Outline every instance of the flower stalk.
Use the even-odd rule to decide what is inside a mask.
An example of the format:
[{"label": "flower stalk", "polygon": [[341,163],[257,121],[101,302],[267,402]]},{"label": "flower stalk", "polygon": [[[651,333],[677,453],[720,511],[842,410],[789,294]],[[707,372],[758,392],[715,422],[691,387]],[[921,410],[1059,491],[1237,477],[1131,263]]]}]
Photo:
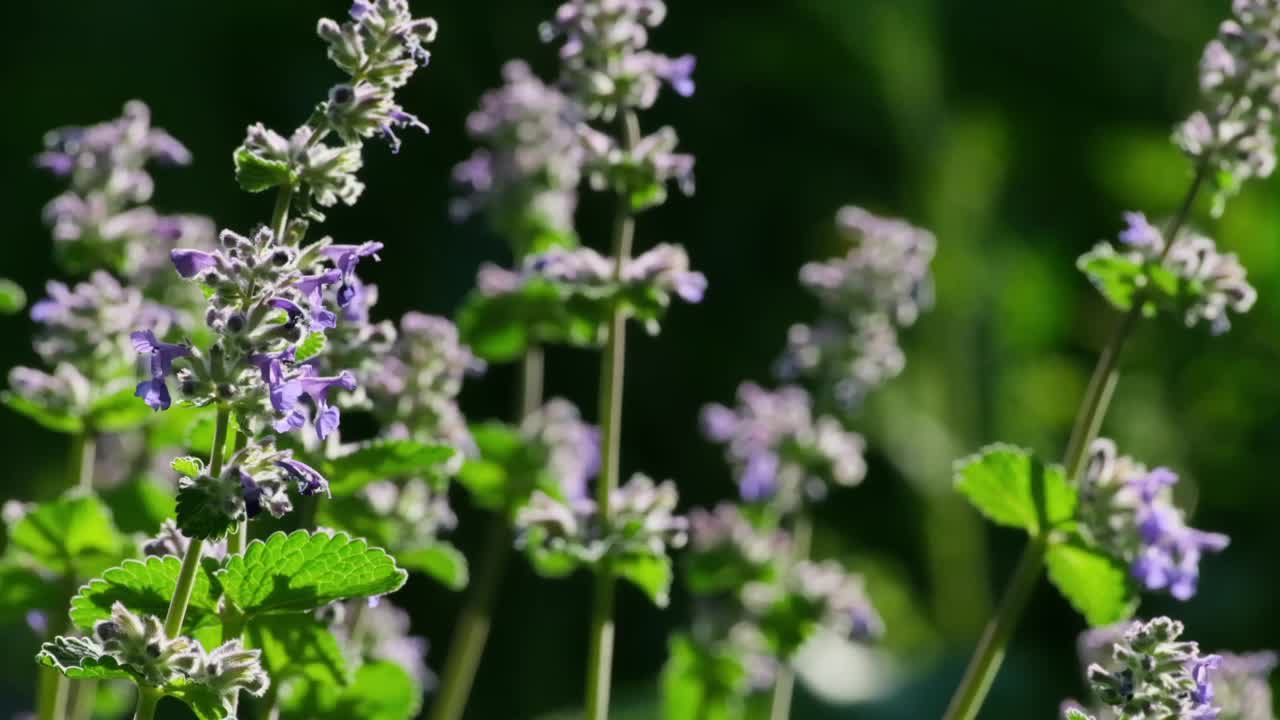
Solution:
[{"label": "flower stalk", "polygon": [[[467,602],[460,615],[457,630],[445,664],[439,693],[431,711],[431,720],[461,720],[488,639],[497,592],[504,574],[514,537],[509,513],[503,512],[492,518],[479,565]],[[545,358],[542,348],[533,345],[527,350],[521,363],[521,386],[517,411],[520,419],[527,417],[542,406]]]},{"label": "flower stalk", "polygon": [[[771,720],[789,720],[794,692],[795,678],[795,669],[788,663],[780,668],[775,683],[770,715]],[[812,522],[807,513],[802,512],[796,516],[792,534],[792,562],[799,563],[809,558],[812,541]]]},{"label": "flower stalk", "polygon": [[[950,702],[943,720],[975,720],[1006,656],[1007,646],[1043,571],[1046,538],[1033,538],[1024,550],[995,615],[985,628],[960,684]],[[1121,354],[1142,312],[1142,298],[1135,298],[1132,308],[1123,316],[1101,353],[1072,429],[1064,462],[1068,482],[1076,484],[1088,455],[1088,450],[1098,436],[1119,379],[1119,362]],[[1169,223],[1166,235],[1169,239],[1164,251],[1166,255],[1187,222],[1196,198],[1208,175],[1208,164],[1202,161],[1196,165],[1194,179],[1177,213]]]}]

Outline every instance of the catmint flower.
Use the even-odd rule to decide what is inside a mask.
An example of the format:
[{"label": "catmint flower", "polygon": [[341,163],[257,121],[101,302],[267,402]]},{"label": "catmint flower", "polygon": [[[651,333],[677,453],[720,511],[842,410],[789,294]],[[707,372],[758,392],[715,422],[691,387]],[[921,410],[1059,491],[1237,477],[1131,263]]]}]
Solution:
[{"label": "catmint flower", "polygon": [[102,644],[104,653],[141,678],[142,682],[154,687],[162,687],[176,678],[191,674],[199,664],[202,651],[198,644],[185,637],[170,638],[166,635],[161,621],[153,616],[140,616],[130,612],[121,602],[115,602],[112,606],[110,619],[99,621],[94,627],[94,635]]},{"label": "catmint flower", "polygon": [[[290,485],[301,496],[329,495],[329,482],[314,468],[293,457],[292,450],[278,450],[269,436],[247,446],[232,456],[217,477],[204,473],[180,478],[178,482],[180,493],[179,522],[184,534],[212,538],[220,537],[231,522],[254,518],[264,512],[276,518],[282,517],[294,508],[289,492]],[[184,494],[192,509],[193,518],[184,513]]]},{"label": "catmint flower", "polygon": [[1213,720],[1219,717],[1214,701],[1212,678],[1223,660],[1217,655],[1202,656],[1196,643],[1178,640],[1183,631],[1182,623],[1161,616],[1146,623],[1134,622],[1120,641],[1114,644],[1110,670],[1098,663],[1089,666],[1087,673],[1090,684],[1098,699],[1122,717],[1136,720],[1166,718],[1181,720]]},{"label": "catmint flower", "polygon": [[402,317],[398,333],[389,355],[366,375],[367,392],[377,416],[383,420],[391,437],[415,437],[428,441],[441,441],[469,451],[473,446],[465,419],[457,405],[457,398],[466,374],[482,371],[483,365],[459,339],[457,328],[446,318],[411,312]]},{"label": "catmint flower", "polygon": [[[205,323],[219,335],[208,352],[192,347],[156,343],[154,337],[135,332],[135,348],[151,355],[152,379],[139,385],[139,395],[158,411],[170,404],[165,378],[176,373],[186,400],[201,405],[217,402],[230,406],[255,429],[270,426],[280,433],[299,429],[311,421],[321,440],[338,429],[341,412],[327,398],[334,387],[349,391],[356,388],[356,376],[343,370],[332,376],[319,376],[314,366],[296,361],[308,332],[319,332],[337,323],[335,310],[356,300],[354,268],[362,257],[374,255],[382,245],[370,242],[360,246],[336,245],[324,240],[301,249],[263,226],[249,238],[227,230],[220,235],[220,247],[210,252],[182,248],[173,252],[173,264],[181,276],[198,281],[210,291]],[[324,289],[336,288],[333,305]]]},{"label": "catmint flower", "polygon": [[1083,531],[1114,557],[1129,564],[1132,576],[1148,590],[1165,591],[1180,600],[1188,600],[1196,593],[1199,576],[1199,561],[1204,552],[1219,552],[1227,546],[1229,539],[1226,535],[1201,531],[1187,526],[1183,512],[1172,503],[1171,490],[1178,477],[1166,468],[1149,469],[1126,456],[1120,456],[1113,441],[1099,438],[1091,448],[1089,462],[1083,479],[1079,512]]},{"label": "catmint flower", "polygon": [[213,238],[213,225],[207,218],[191,215],[163,215],[146,205],[153,195],[154,183],[146,167],[151,164],[188,165],[192,158],[187,149],[164,130],[151,127],[148,107],[139,101],[128,102],[120,118],[88,127],[67,127],[52,131],[45,136],[45,151],[36,158],[36,165],[68,181],[69,189],[45,205],[44,218],[51,228],[61,258],[77,270],[106,266],[140,287],[160,289],[167,281],[165,251],[179,244],[186,246],[209,246]]},{"label": "catmint flower", "polygon": [[1080,259],[1078,265],[1103,292],[1114,302],[1112,285],[1117,282],[1116,274],[1124,274],[1126,283],[1124,290],[1129,303],[1138,292],[1148,294],[1143,300],[1151,304],[1143,309],[1151,313],[1160,305],[1170,305],[1182,312],[1188,328],[1207,321],[1213,334],[1222,334],[1231,328],[1229,312],[1240,314],[1248,312],[1256,301],[1258,292],[1248,283],[1246,271],[1234,253],[1220,253],[1212,239],[1194,232],[1183,231],[1170,247],[1163,233],[1137,211],[1125,214],[1127,227],[1119,236],[1120,248],[1102,241]]},{"label": "catmint flower", "polygon": [[10,391],[15,395],[35,405],[63,415],[81,416],[87,413],[95,400],[93,384],[75,367],[66,363],[59,363],[51,373],[21,366],[12,368],[8,376]]},{"label": "catmint flower", "polygon": [[838,211],[837,226],[851,247],[843,257],[806,264],[800,272],[800,283],[820,300],[822,313],[817,323],[793,325],[788,334],[787,347],[777,369],[782,378],[813,377],[828,385],[841,407],[855,407],[870,390],[898,375],[905,366],[905,358],[898,341],[898,329],[911,326],[932,301],[930,266],[936,250],[935,236],[904,221],[878,217],[860,208],[849,206]]},{"label": "catmint flower", "polygon": [[469,136],[482,147],[454,169],[453,178],[466,194],[452,202],[452,213],[458,220],[483,210],[495,230],[509,239],[517,257],[555,245],[576,245],[573,216],[577,206],[577,190],[581,177],[584,150],[575,129],[581,112],[575,103],[557,90],[542,83],[523,61],[510,61],[502,68],[504,86],[483,95],[479,108],[469,116],[465,125]]},{"label": "catmint flower", "polygon": [[625,149],[615,138],[580,124],[579,132],[585,153],[584,166],[591,187],[598,191],[608,190],[631,198],[633,209],[640,210],[663,204],[667,198],[666,183],[674,181],[683,194],[690,197],[695,191],[694,167],[695,161],[692,155],[674,152],[679,140],[673,128],[665,127],[643,138],[631,150]]},{"label": "catmint flower", "polygon": [[763,565],[787,555],[791,544],[790,539],[784,532],[759,530],[744,516],[737,505],[730,503],[719,503],[711,512],[697,507],[689,514],[689,550],[690,554],[709,555],[718,557],[733,556],[752,566]]},{"label": "catmint flower", "polygon": [[1258,652],[1241,655],[1222,652],[1220,662],[1210,677],[1214,702],[1220,710],[1218,720],[1274,720],[1273,701],[1271,686],[1268,678],[1277,665],[1277,655],[1272,652]]},{"label": "catmint flower", "polygon": [[1221,213],[1228,198],[1250,179],[1269,177],[1276,167],[1274,128],[1280,103],[1280,8],[1271,0],[1234,0],[1232,17],[1221,24],[1217,37],[1206,46],[1200,65],[1201,107],[1174,131],[1174,141],[1217,183],[1215,214]]},{"label": "catmint flower", "polygon": [[130,330],[141,327],[164,335],[175,320],[172,311],[158,304],[145,300],[138,290],[123,286],[107,272],[97,271],[88,280],[71,288],[60,282],[52,281],[47,284],[47,297],[33,304],[30,310],[31,317],[39,326],[34,348],[46,363],[71,362],[83,367],[95,377],[104,377],[96,366],[99,362],[115,368],[130,359],[128,335]]},{"label": "catmint flower", "polygon": [[[360,145],[332,146],[321,143],[316,131],[309,126],[300,127],[288,139],[259,123],[249,126],[241,151],[265,166],[287,168],[308,190],[303,199],[327,208],[341,202],[349,206],[357,202],[365,187],[355,174],[364,166]],[[313,210],[309,214],[318,219],[323,219],[323,215]]]},{"label": "catmint flower", "polygon": [[400,144],[394,130],[413,126],[427,132],[427,126],[396,103],[395,91],[406,84],[418,67],[428,64],[430,54],[424,46],[434,42],[438,24],[431,18],[413,19],[407,0],[355,0],[347,22],[340,24],[327,18],[319,21],[316,34],[329,45],[328,57],[351,78],[351,82],[335,85],[320,109],[327,127],[336,132],[346,144],[356,144],[366,137],[383,136],[397,152]]},{"label": "catmint flower", "polygon": [[838,633],[859,641],[865,641],[877,638],[883,634],[884,629],[883,622],[866,594],[864,581],[860,576],[848,573],[839,562],[831,561],[818,563],[806,561],[794,565],[790,575],[790,585],[799,596],[824,608],[822,625]]},{"label": "catmint flower", "polygon": [[787,511],[796,509],[807,500],[824,497],[830,484],[847,487],[859,484],[865,476],[864,441],[860,435],[844,430],[839,421],[830,416],[815,416],[810,397],[801,387],[789,386],[771,393],[752,383],[744,383],[738,389],[738,406],[734,408],[713,404],[704,408],[702,415],[703,432],[710,440],[724,445],[743,499],[752,502],[774,502]]},{"label": "catmint flower", "polygon": [[372,483],[361,490],[360,494],[374,514],[395,528],[396,546],[404,548],[415,548],[434,544],[440,535],[454,530],[457,525],[457,517],[449,504],[447,493],[438,491],[421,478],[411,478],[400,482],[383,481]]},{"label": "catmint flower", "polygon": [[689,96],[695,91],[692,77],[695,61],[692,56],[670,58],[647,49],[649,31],[661,24],[666,15],[666,5],[660,0],[569,0],[560,6],[552,20],[543,24],[541,31],[544,41],[562,40],[560,51],[564,83],[592,116],[610,119],[620,110],[652,107],[663,83],[669,84],[682,96]]},{"label": "catmint flower", "polygon": [[607,530],[603,525],[596,503],[587,498],[556,499],[540,490],[534,491],[528,504],[518,511],[515,522],[519,531],[518,546],[564,553],[582,563],[595,564],[607,555],[638,554],[648,556],[665,556],[668,548],[680,548],[687,542],[688,521],[674,513],[679,495],[673,482],[667,481],[657,484],[644,475],[637,474],[611,494]]},{"label": "catmint flower", "polygon": [[262,697],[270,685],[270,680],[260,663],[261,649],[246,650],[239,639],[234,639],[209,652],[199,654],[199,661],[189,674],[190,680],[205,686],[220,696],[223,707],[229,712],[233,710],[239,693],[243,691],[255,697]]},{"label": "catmint flower", "polygon": [[600,434],[597,428],[582,421],[579,411],[571,402],[556,398],[528,415],[521,423],[521,434],[535,445],[545,449],[547,470],[560,488],[568,501],[587,499],[589,482],[600,470]]}]

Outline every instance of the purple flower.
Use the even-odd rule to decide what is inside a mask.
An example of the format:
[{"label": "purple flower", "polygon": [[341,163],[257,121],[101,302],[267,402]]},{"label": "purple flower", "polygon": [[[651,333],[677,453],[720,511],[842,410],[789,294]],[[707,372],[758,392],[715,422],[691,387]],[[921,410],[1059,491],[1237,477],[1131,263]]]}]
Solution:
[{"label": "purple flower", "polygon": [[417,127],[425,133],[430,133],[430,128],[416,116],[401,109],[392,111],[389,122],[381,126],[382,135],[387,141],[393,154],[398,154],[401,144],[399,137],[395,134],[394,129],[408,127]]},{"label": "purple flower", "polygon": [[354,298],[356,290],[353,286],[355,280],[354,273],[355,269],[362,258],[371,256],[376,261],[380,260],[377,254],[385,246],[380,242],[372,241],[358,245],[331,245],[323,249],[323,254],[334,262],[341,275],[342,283],[338,290],[338,301],[340,306],[344,308],[348,306]]},{"label": "purple flower", "polygon": [[370,3],[365,0],[355,0],[352,5],[349,11],[349,16],[354,20],[359,21],[371,11],[372,7]]},{"label": "purple flower", "polygon": [[63,152],[50,151],[38,154],[35,163],[37,167],[46,170],[59,177],[64,177],[70,175],[75,166],[75,159],[70,155]]},{"label": "purple flower", "polygon": [[[286,402],[285,416],[276,422],[274,426],[279,433],[299,429],[306,423],[306,414],[296,401],[302,396],[306,396],[314,406],[316,413],[314,424],[318,436],[322,440],[338,428],[340,420],[340,412],[338,408],[328,404],[327,395],[330,389],[336,387],[350,391],[356,388],[356,379],[349,371],[343,371],[340,375],[332,377],[321,377],[313,375],[315,371],[309,364],[301,369],[302,374],[299,378],[289,381],[282,389],[282,393],[287,390],[289,395],[282,398]],[[293,387],[289,383],[296,383],[296,395]]]},{"label": "purple flower", "polygon": [[184,278],[191,278],[218,265],[218,257],[211,253],[190,249],[173,249],[171,253],[171,259],[180,276]]},{"label": "purple flower", "polygon": [[289,300],[282,298],[273,298],[267,303],[271,307],[285,311],[288,317],[285,327],[291,329],[297,326],[299,320],[303,317],[304,313],[301,307]]},{"label": "purple flower", "polygon": [[293,411],[302,392],[301,384],[296,380],[285,380],[285,368],[294,364],[297,349],[291,347],[278,353],[255,354],[249,357],[248,361],[260,370],[264,382],[268,385],[270,398],[273,408],[277,413],[288,414]]},{"label": "purple flower", "polygon": [[661,71],[662,78],[667,81],[678,94],[684,97],[691,97],[695,91],[695,84],[692,78],[692,74],[696,66],[696,57],[691,54],[687,54],[677,58],[672,58],[667,61]]},{"label": "purple flower", "polygon": [[186,345],[164,343],[159,341],[152,330],[133,332],[130,337],[136,351],[141,354],[151,354],[150,363],[151,379],[138,383],[134,395],[143,399],[148,406],[157,411],[169,409],[171,403],[171,397],[164,378],[172,372],[172,363],[178,358],[191,356],[191,349]]},{"label": "purple flower", "polygon": [[1157,468],[1152,471],[1134,475],[1128,483],[1138,496],[1140,504],[1136,512],[1135,520],[1141,547],[1131,566],[1134,577],[1150,590],[1168,590],[1173,597],[1185,601],[1194,596],[1197,588],[1199,573],[1199,560],[1205,551],[1218,552],[1228,547],[1229,539],[1226,535],[1201,531],[1187,525],[1181,512],[1164,497],[1163,492],[1174,485],[1179,478],[1167,468]]},{"label": "purple flower", "polygon": [[239,472],[242,494],[245,503],[246,513],[247,517],[251,519],[260,514],[262,509],[262,503],[263,489],[248,472],[241,468]]},{"label": "purple flower", "polygon": [[342,279],[342,273],[337,270],[331,270],[317,275],[305,276],[297,281],[295,288],[306,297],[311,309],[312,331],[336,327],[336,315],[325,307],[323,295],[324,288],[337,282]]},{"label": "purple flower", "polygon": [[329,497],[329,485],[327,481],[318,471],[304,463],[290,457],[276,461],[276,465],[298,484],[298,491],[305,496],[310,496],[322,493]]},{"label": "purple flower", "polygon": [[[1189,671],[1196,687],[1193,693],[1193,698],[1198,705],[1208,706],[1214,701],[1214,689],[1210,677],[1210,671],[1218,669],[1223,659],[1217,655],[1210,655],[1194,661]],[[1211,718],[1216,716],[1216,711],[1213,715],[1198,715],[1197,717]]]}]

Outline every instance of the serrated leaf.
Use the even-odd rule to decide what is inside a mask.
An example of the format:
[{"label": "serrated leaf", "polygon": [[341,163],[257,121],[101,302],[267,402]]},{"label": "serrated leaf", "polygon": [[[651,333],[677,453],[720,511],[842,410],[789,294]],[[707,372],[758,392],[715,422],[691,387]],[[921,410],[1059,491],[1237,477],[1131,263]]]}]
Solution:
[{"label": "serrated leaf", "polygon": [[300,345],[297,351],[296,357],[296,361],[300,363],[315,357],[319,355],[325,349],[327,342],[326,335],[322,332],[311,332]]},{"label": "serrated leaf", "polygon": [[377,440],[363,444],[351,453],[328,462],[326,476],[329,480],[331,493],[335,496],[349,495],[373,482],[401,477],[420,477],[429,478],[443,472],[445,464],[453,459],[457,451],[449,446],[429,444],[403,438],[402,440]]},{"label": "serrated leaf", "polygon": [[73,573],[80,577],[89,577],[122,558],[126,542],[114,526],[109,510],[97,499],[90,496],[71,496],[38,505],[12,527],[9,538],[11,550],[28,556],[45,569],[63,576]]},{"label": "serrated leaf", "polygon": [[57,582],[51,582],[32,569],[8,562],[0,563],[0,626],[21,622],[29,611],[54,611],[61,612],[65,604],[65,595]]},{"label": "serrated leaf", "polygon": [[76,434],[84,431],[84,422],[80,417],[52,410],[39,405],[26,398],[10,392],[0,392],[0,401],[12,410],[32,420],[46,429],[61,433]]},{"label": "serrated leaf", "polygon": [[265,542],[257,539],[250,543],[244,555],[232,557],[216,575],[221,582],[226,597],[248,615],[284,612],[306,612],[338,600],[381,595],[396,591],[405,583],[407,575],[383,549],[369,547],[363,540],[353,539],[345,533],[325,534],[300,530],[291,534],[275,533]]},{"label": "serrated leaf", "polygon": [[268,159],[254,153],[247,148],[242,146],[236,150],[233,157],[235,168],[236,179],[243,190],[252,193],[262,192],[275,187],[294,184],[295,179],[287,163]]},{"label": "serrated leaf", "polygon": [[10,315],[17,314],[25,307],[27,300],[24,290],[14,282],[6,278],[0,278],[0,315]]},{"label": "serrated leaf", "polygon": [[101,645],[89,638],[60,636],[51,641],[43,644],[37,658],[37,663],[56,670],[71,679],[84,680],[135,679],[133,675],[122,668],[114,658],[105,655]]},{"label": "serrated leaf", "polygon": [[408,720],[417,716],[421,706],[422,688],[400,665],[385,661],[375,661],[364,664],[358,669],[350,686],[342,687],[311,682],[299,683],[295,692],[281,701],[281,720]]},{"label": "serrated leaf", "polygon": [[[106,570],[102,575],[83,586],[71,601],[70,618],[77,627],[89,630],[99,621],[109,618],[112,604],[119,601],[134,612],[163,618],[175,593],[182,562],[179,558],[172,556],[148,558],[144,561],[128,559],[119,566]],[[184,634],[192,634],[197,629],[219,624],[217,590],[207,563],[196,572],[192,595],[184,626]]]},{"label": "serrated leaf", "polygon": [[608,316],[601,303],[572,297],[569,290],[554,283],[534,280],[525,284],[518,292],[492,295],[476,292],[468,296],[456,317],[461,339],[478,356],[492,362],[509,362],[520,358],[529,346],[535,344],[567,344],[580,347],[599,347],[604,340],[603,325]]},{"label": "serrated leaf", "polygon": [[197,482],[179,489],[176,504],[176,522],[182,533],[188,537],[208,540],[222,538],[236,525],[236,519],[230,516],[224,508],[222,496],[217,492],[211,483]]},{"label": "serrated leaf", "polygon": [[669,594],[673,573],[671,559],[665,555],[637,554],[620,557],[613,561],[613,569],[617,576],[628,581],[643,591],[658,608],[665,608],[669,603]]},{"label": "serrated leaf", "polygon": [[1006,445],[997,444],[985,448],[975,455],[958,461],[955,470],[955,486],[981,512],[992,521],[1006,526],[1024,529],[1034,537],[1073,519],[1078,498],[1075,488],[1069,484],[1062,469],[1057,466],[1046,466],[1028,450]]},{"label": "serrated leaf", "polygon": [[1052,543],[1047,549],[1045,560],[1049,578],[1075,609],[1093,626],[1108,625],[1131,617],[1137,606],[1137,596],[1126,567],[1111,557],[1078,541]]},{"label": "serrated leaf", "polygon": [[448,543],[441,541],[429,546],[398,552],[396,558],[400,565],[407,570],[420,572],[435,579],[451,590],[457,591],[466,587],[469,581],[469,571],[467,559],[457,548]]},{"label": "serrated leaf", "polygon": [[171,461],[170,466],[172,469],[180,474],[193,479],[199,476],[204,470],[204,462],[199,458],[188,456],[178,457]]},{"label": "serrated leaf", "polygon": [[290,678],[303,677],[325,684],[346,685],[350,680],[343,651],[336,638],[327,626],[312,615],[305,614],[263,616],[250,621],[247,631],[249,647],[261,649],[263,666],[274,683]]},{"label": "serrated leaf", "polygon": [[100,491],[100,496],[112,513],[117,528],[124,533],[139,533],[153,536],[159,529],[163,521],[174,516],[177,497],[171,488],[148,477],[141,477],[117,486]]}]

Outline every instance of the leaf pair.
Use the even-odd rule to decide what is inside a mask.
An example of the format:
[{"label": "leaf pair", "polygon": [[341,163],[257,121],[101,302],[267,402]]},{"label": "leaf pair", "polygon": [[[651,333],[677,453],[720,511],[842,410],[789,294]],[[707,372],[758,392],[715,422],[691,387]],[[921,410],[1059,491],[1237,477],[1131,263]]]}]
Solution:
[{"label": "leaf pair", "polygon": [[1045,464],[1026,449],[996,443],[975,455],[958,461],[955,471],[955,487],[986,517],[997,524],[1026,531],[1030,537],[1045,544],[1045,562],[1049,577],[1076,610],[1093,626],[1110,624],[1130,617],[1136,608],[1136,590],[1125,567],[1113,557],[1088,543],[1075,531],[1079,489],[1066,478],[1061,466]]}]

